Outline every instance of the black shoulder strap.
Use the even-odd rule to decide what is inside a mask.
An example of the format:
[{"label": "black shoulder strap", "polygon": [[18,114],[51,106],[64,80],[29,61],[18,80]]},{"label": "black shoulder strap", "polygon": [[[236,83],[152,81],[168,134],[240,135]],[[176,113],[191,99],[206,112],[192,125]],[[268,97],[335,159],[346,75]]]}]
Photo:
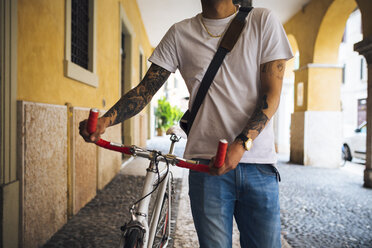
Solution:
[{"label": "black shoulder strap", "polygon": [[222,39],[217,51],[212,60],[203,78],[191,110],[190,115],[187,122],[188,126],[187,135],[190,131],[193,123],[200,107],[216,74],[222,63],[227,53],[231,51],[236,43],[244,27],[246,22],[246,18],[248,14],[253,8],[251,7],[241,7],[231,23],[228,28]]}]

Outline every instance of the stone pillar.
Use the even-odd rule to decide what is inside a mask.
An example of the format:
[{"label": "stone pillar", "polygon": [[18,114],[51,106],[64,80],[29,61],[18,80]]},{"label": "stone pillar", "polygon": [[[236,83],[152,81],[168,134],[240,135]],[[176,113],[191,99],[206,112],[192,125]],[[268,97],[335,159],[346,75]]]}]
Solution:
[{"label": "stone pillar", "polygon": [[369,36],[360,42],[354,45],[354,50],[358,52],[366,58],[368,65],[368,88],[367,109],[367,129],[366,152],[366,167],[364,173],[364,186],[372,189],[372,36]]},{"label": "stone pillar", "polygon": [[340,166],[342,139],[341,141],[342,127],[340,105],[341,68],[337,65],[327,64],[308,64],[295,72],[295,111],[292,115],[291,126],[291,143],[290,160],[296,164],[311,165],[323,167],[334,168]]}]

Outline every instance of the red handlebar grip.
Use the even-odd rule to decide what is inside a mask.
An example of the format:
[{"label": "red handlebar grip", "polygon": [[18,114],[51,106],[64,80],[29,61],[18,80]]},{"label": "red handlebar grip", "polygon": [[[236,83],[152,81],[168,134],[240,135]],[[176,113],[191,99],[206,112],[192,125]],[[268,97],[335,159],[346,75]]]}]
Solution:
[{"label": "red handlebar grip", "polygon": [[220,140],[218,147],[218,148],[214,165],[216,168],[220,168],[224,164],[226,155],[227,147],[228,147],[228,143],[227,141],[223,139],[224,140]]},{"label": "red handlebar grip", "polygon": [[89,116],[87,124],[87,130],[89,134],[91,134],[95,132],[96,130],[97,121],[99,113],[98,109],[94,109],[96,108],[90,110]]},{"label": "red handlebar grip", "polygon": [[102,139],[101,139],[96,142],[96,145],[100,146],[100,147],[115,151],[131,155],[134,154],[131,151],[131,147],[129,147],[118,145],[114,145],[114,144],[109,142]]},{"label": "red handlebar grip", "polygon": [[209,171],[209,166],[204,164],[193,164],[183,161],[179,161],[177,164],[177,166],[184,168],[187,168],[195,171],[204,172],[208,173]]}]

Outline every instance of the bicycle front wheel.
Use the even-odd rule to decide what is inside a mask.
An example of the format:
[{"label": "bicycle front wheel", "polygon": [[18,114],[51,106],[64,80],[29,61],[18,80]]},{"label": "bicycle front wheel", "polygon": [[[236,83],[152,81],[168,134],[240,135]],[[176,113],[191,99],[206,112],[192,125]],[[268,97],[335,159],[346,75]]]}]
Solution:
[{"label": "bicycle front wheel", "polygon": [[156,228],[154,240],[152,248],[161,248],[165,247],[168,243],[170,230],[169,229],[169,208],[170,210],[169,203],[169,199],[168,188],[165,194],[162,205],[158,223]]},{"label": "bicycle front wheel", "polygon": [[132,228],[128,230],[127,230],[126,234],[122,237],[120,244],[120,248],[139,248],[143,247],[143,231],[137,228]]}]

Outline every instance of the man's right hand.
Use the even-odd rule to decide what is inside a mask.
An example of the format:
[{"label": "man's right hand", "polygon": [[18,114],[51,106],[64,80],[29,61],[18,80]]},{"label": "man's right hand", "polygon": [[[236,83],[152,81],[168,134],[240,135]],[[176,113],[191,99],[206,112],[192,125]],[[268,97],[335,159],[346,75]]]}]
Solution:
[{"label": "man's right hand", "polygon": [[101,135],[104,133],[107,126],[107,121],[105,117],[99,117],[97,121],[96,131],[94,133],[90,134],[88,133],[87,128],[87,119],[80,122],[79,125],[79,133],[83,138],[86,142],[94,143],[98,141],[99,140]]}]

